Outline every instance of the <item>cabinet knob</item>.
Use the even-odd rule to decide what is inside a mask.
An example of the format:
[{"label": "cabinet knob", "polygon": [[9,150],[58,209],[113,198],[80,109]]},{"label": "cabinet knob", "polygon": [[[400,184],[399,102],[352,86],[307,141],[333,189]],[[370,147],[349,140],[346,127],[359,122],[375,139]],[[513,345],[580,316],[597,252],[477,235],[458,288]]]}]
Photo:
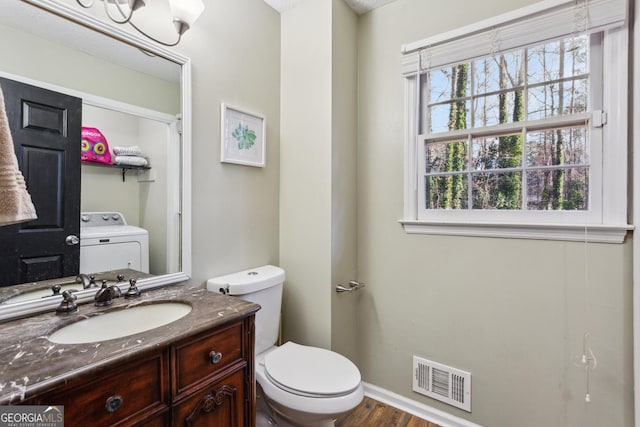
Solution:
[{"label": "cabinet knob", "polygon": [[117,395],[109,397],[106,401],[105,407],[105,411],[109,413],[113,413],[119,410],[123,404],[123,400],[122,396],[118,395]]},{"label": "cabinet knob", "polygon": [[211,351],[209,354],[209,358],[212,364],[216,364],[220,362],[223,356],[222,353],[214,351]]}]

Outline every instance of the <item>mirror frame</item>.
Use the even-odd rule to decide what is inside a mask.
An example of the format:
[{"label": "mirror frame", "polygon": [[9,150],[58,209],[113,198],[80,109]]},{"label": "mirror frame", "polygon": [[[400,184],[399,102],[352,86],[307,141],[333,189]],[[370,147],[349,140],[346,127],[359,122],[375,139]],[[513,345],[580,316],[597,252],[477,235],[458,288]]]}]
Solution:
[{"label": "mirror frame", "polygon": [[[192,262],[191,241],[192,232],[191,225],[191,136],[192,129],[191,92],[191,62],[189,58],[167,49],[150,41],[136,34],[128,32],[116,26],[63,3],[59,0],[20,0],[70,21],[76,25],[80,25],[103,34],[114,39],[138,48],[178,64],[181,68],[181,120],[182,124],[181,141],[181,191],[179,216],[181,225],[180,247],[182,271],[139,280],[137,286],[142,291],[177,283],[188,280],[191,275]],[[24,317],[38,313],[55,310],[63,297],[52,297],[50,298],[27,301],[0,306],[0,321]],[[87,289],[75,293],[78,304],[90,301],[95,293],[95,289]],[[123,286],[123,291],[127,290],[128,284]]]}]

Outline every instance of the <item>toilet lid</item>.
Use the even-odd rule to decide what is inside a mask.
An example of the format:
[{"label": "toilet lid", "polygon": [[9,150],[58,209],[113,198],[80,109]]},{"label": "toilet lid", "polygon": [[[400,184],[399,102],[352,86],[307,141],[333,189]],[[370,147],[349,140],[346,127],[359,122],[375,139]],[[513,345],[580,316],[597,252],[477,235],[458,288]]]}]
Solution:
[{"label": "toilet lid", "polygon": [[292,342],[288,342],[266,355],[264,360],[265,372],[269,379],[280,388],[295,394],[306,396],[338,396],[348,394],[357,389],[361,381],[360,371],[349,359],[333,351],[300,345]]}]

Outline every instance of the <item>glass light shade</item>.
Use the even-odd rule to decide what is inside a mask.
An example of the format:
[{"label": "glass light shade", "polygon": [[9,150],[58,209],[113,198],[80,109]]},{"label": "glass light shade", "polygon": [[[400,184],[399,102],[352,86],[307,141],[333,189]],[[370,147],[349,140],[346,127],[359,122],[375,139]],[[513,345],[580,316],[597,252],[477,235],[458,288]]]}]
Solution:
[{"label": "glass light shade", "polygon": [[204,4],[203,0],[169,0],[169,2],[174,21],[178,21],[190,27],[198,18],[204,10]]}]

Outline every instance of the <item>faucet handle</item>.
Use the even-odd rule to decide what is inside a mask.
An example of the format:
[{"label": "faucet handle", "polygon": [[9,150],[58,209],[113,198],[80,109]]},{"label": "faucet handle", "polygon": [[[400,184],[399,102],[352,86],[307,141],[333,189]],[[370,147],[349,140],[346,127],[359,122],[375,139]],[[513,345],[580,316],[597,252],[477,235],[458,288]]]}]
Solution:
[{"label": "faucet handle", "polygon": [[[114,284],[108,287],[110,289],[113,298],[117,298],[121,296],[121,291],[118,285],[116,284]],[[103,280],[103,286],[105,285],[107,281],[105,280]]]},{"label": "faucet handle", "polygon": [[128,299],[128,298],[132,298],[140,296],[140,292],[136,285],[137,281],[135,278],[131,278],[129,282],[130,283],[130,287],[129,288],[125,293],[124,297]]},{"label": "faucet handle", "polygon": [[55,309],[57,314],[67,314],[75,312],[78,310],[77,303],[75,302],[77,298],[75,294],[69,290],[62,291],[62,297],[63,299],[59,306]]},{"label": "faucet handle", "polygon": [[60,290],[61,292],[62,286],[59,284],[55,284],[51,286],[51,290],[52,290],[54,296],[56,295],[60,295]]}]

